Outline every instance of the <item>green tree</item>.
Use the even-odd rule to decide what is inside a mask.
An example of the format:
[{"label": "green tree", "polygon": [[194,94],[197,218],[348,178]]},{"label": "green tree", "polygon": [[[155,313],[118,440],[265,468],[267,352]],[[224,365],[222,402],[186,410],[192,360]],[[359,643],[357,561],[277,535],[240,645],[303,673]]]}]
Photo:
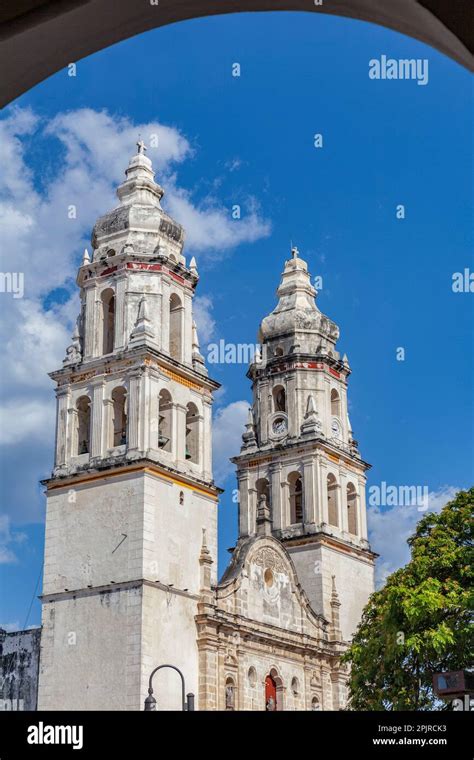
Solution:
[{"label": "green tree", "polygon": [[465,669],[474,665],[473,605],[473,560],[474,488],[461,492],[438,513],[428,512],[420,521],[408,541],[411,551],[411,560],[407,565],[390,575],[384,587],[373,594],[364,610],[361,622],[344,659],[351,667],[349,689],[351,710],[426,710],[439,708],[440,704],[432,688],[432,675],[439,671]]}]

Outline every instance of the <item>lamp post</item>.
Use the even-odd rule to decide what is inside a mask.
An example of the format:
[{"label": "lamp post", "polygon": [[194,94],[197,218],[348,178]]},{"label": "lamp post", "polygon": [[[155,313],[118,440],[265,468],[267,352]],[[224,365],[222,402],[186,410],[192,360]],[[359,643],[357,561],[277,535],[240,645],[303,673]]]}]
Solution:
[{"label": "lamp post", "polygon": [[164,668],[169,668],[175,670],[179,675],[181,679],[181,686],[182,708],[183,711],[194,711],[194,702],[195,698],[193,693],[189,693],[185,696],[185,681],[182,672],[175,666],[167,664],[159,666],[153,670],[149,677],[148,696],[144,702],[144,711],[156,711],[157,701],[153,695],[152,680],[157,671]]}]

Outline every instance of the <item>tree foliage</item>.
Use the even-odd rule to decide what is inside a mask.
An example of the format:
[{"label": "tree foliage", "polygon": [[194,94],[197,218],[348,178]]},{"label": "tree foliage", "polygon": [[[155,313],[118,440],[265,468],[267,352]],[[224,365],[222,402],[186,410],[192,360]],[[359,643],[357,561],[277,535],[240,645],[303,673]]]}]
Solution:
[{"label": "tree foliage", "polygon": [[351,666],[349,689],[351,710],[426,710],[440,708],[440,703],[432,689],[432,677],[435,672],[465,669],[474,665],[473,605],[474,548],[473,536],[474,488],[461,492],[438,513],[428,512],[420,521],[408,541],[411,551],[411,560],[407,565],[390,575],[384,587],[372,595],[364,611],[360,625],[344,658]]}]

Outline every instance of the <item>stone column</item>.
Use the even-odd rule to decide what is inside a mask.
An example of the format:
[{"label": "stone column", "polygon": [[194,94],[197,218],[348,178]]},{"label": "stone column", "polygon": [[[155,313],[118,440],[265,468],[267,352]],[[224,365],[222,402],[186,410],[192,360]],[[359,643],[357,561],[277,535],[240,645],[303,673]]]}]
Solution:
[{"label": "stone column", "polygon": [[186,290],[184,293],[184,305],[182,329],[183,344],[182,349],[182,360],[188,364],[192,364],[192,296]]},{"label": "stone column", "polygon": [[360,477],[358,483],[359,488],[360,504],[360,525],[358,528],[359,532],[359,536],[363,539],[367,540],[368,536],[367,527],[366,495],[365,486],[366,480],[364,477]]},{"label": "stone column", "polygon": [[177,403],[174,405],[175,429],[176,433],[175,440],[175,451],[177,463],[183,466],[186,464],[186,421],[187,407],[181,404]]},{"label": "stone column", "polygon": [[308,457],[303,460],[303,503],[303,520],[304,524],[313,524],[316,522],[315,505],[315,481],[314,474],[313,457]]},{"label": "stone column", "polygon": [[161,304],[162,312],[161,323],[162,327],[161,334],[161,343],[162,351],[169,354],[170,347],[169,343],[170,323],[170,284],[166,280],[162,278],[162,299]]},{"label": "stone column", "polygon": [[322,703],[321,708],[325,711],[334,709],[333,704],[332,682],[331,675],[331,668],[328,662],[324,660],[321,665],[321,687]]},{"label": "stone column", "polygon": [[291,520],[289,498],[289,484],[286,476],[282,472],[280,488],[281,500],[281,528],[283,529],[287,528],[290,524]]},{"label": "stone column", "polygon": [[320,464],[320,473],[321,495],[321,521],[327,525],[328,525],[329,521],[328,514],[328,504],[327,481],[327,464],[323,459]]},{"label": "stone column", "polygon": [[342,507],[341,486],[339,482],[337,482],[334,490],[335,494],[337,511],[338,521],[338,527],[341,531],[343,524]]},{"label": "stone column", "polygon": [[260,440],[262,444],[266,443],[268,440],[268,422],[269,408],[268,381],[269,380],[265,379],[259,382],[259,404],[260,408],[258,417],[260,425]]},{"label": "stone column", "polygon": [[151,423],[152,419],[151,412],[151,384],[149,371],[146,367],[143,371],[141,386],[143,390],[139,408],[140,410],[140,417],[142,421],[140,441],[140,448],[144,453],[150,448],[151,434]]},{"label": "stone column", "polygon": [[103,399],[103,426],[104,434],[103,438],[104,454],[106,456],[109,449],[113,448],[114,445],[113,440],[113,433],[112,429],[113,419],[113,401],[111,398]]},{"label": "stone column", "polygon": [[142,372],[140,368],[130,375],[129,382],[128,405],[127,413],[128,417],[128,455],[132,458],[139,456],[140,440],[140,404]]},{"label": "stone column", "polygon": [[68,408],[70,401],[70,386],[63,386],[58,388],[56,396],[57,400],[56,424],[55,457],[55,467],[62,467],[67,463],[68,459],[67,441],[68,437]]},{"label": "stone column", "polygon": [[212,450],[211,439],[212,417],[212,401],[204,396],[203,401],[203,413],[204,417],[203,422],[203,436],[201,445],[203,454],[203,475],[204,479],[209,481],[212,480]]},{"label": "stone column", "polygon": [[78,452],[78,415],[76,407],[72,407],[67,409],[68,417],[68,422],[67,426],[68,432],[68,436],[66,444],[66,456],[68,462],[71,457],[77,456]]},{"label": "stone column", "polygon": [[199,691],[197,708],[202,711],[214,711],[218,709],[217,693],[218,671],[218,654],[213,642],[211,643],[199,643]]},{"label": "stone column", "polygon": [[281,474],[282,466],[280,462],[275,462],[270,464],[269,468],[271,485],[271,502],[272,524],[273,530],[281,530],[283,523],[282,513]]},{"label": "stone column", "polygon": [[256,531],[257,497],[257,490],[254,486],[249,486],[248,491],[248,501],[249,523],[249,532],[252,536]]},{"label": "stone column", "polygon": [[314,459],[314,468],[315,486],[314,490],[315,496],[315,506],[314,511],[315,519],[315,523],[319,525],[323,521],[322,510],[322,485],[321,462],[321,456],[318,452]]},{"label": "stone column", "polygon": [[347,474],[340,471],[339,473],[340,487],[339,493],[340,501],[340,516],[341,520],[340,525],[341,529],[347,533],[348,533],[348,527],[347,500]]},{"label": "stone column", "polygon": [[239,496],[239,503],[238,507],[239,515],[239,535],[244,536],[249,535],[250,516],[249,515],[249,494],[248,492],[249,476],[248,470],[242,470],[237,473]]},{"label": "stone column", "polygon": [[115,298],[115,321],[114,344],[114,350],[118,350],[123,348],[127,345],[129,337],[126,333],[127,328],[126,311],[126,305],[125,301],[127,282],[127,276],[125,275],[117,279],[116,283]]},{"label": "stone column", "polygon": [[97,288],[95,282],[90,284],[85,284],[86,293],[85,294],[85,309],[84,332],[84,359],[92,358],[96,353],[96,296]]},{"label": "stone column", "polygon": [[296,373],[292,372],[287,379],[286,388],[287,407],[288,419],[288,427],[289,437],[291,437],[299,435],[297,406],[296,387]]},{"label": "stone column", "polygon": [[357,491],[356,496],[356,509],[357,531],[357,536],[361,538],[361,500],[360,495]]},{"label": "stone column", "polygon": [[204,414],[197,414],[198,436],[198,450],[197,463],[203,473],[204,467]]},{"label": "stone column", "polygon": [[91,434],[90,455],[91,459],[103,457],[103,404],[104,388],[105,384],[103,378],[100,378],[92,384],[92,397],[91,420]]}]

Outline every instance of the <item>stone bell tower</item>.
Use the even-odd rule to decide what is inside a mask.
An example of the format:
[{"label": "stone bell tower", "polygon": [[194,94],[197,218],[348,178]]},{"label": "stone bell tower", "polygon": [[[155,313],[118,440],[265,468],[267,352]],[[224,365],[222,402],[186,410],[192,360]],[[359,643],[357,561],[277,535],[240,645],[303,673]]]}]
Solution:
[{"label": "stone bell tower", "polygon": [[[212,562],[212,580],[215,584],[218,489],[213,485],[211,455],[211,394],[219,385],[209,378],[199,348],[192,306],[198,275],[194,258],[188,264],[183,254],[184,230],[160,207],[163,190],[157,182],[141,141],[118,190],[119,205],[96,222],[92,236],[92,256],[86,252],[77,279],[81,297],[81,312],[62,368],[50,374],[57,387],[57,423],[55,465],[51,478],[44,482],[48,494],[43,595],[43,626],[38,709],[143,709],[149,673],[158,665],[169,662],[183,670],[187,690],[198,694],[198,659],[195,621],[201,581],[200,559],[203,529]],[[170,671],[161,671],[157,685],[158,709],[179,707],[179,690]]]},{"label": "stone bell tower", "polygon": [[240,455],[235,458],[239,488],[239,533],[242,538],[261,533],[271,534],[282,542],[293,560],[298,576],[315,612],[331,619],[331,599],[336,586],[340,601],[340,622],[343,638],[348,641],[356,629],[363,608],[373,590],[374,555],[370,550],[367,538],[365,491],[367,463],[361,458],[349,421],[347,398],[347,385],[350,369],[346,354],[342,358],[336,348],[339,330],[335,323],[321,313],[315,302],[316,291],[312,286],[306,263],[294,248],[290,259],[286,262],[277,294],[280,300],[273,312],[262,320],[258,338],[263,350],[249,368],[248,377],[252,380],[253,398]]}]

